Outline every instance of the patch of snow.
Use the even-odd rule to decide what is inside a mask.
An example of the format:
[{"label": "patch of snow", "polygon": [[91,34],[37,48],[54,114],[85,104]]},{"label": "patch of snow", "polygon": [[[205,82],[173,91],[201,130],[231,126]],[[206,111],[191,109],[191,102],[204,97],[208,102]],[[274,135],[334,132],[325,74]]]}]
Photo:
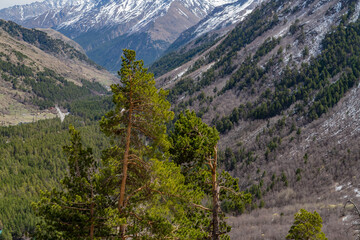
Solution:
[{"label": "patch of snow", "polygon": [[180,9],[178,9],[179,14],[185,16],[187,18],[189,18],[186,13],[185,13]]},{"label": "patch of snow", "polygon": [[350,22],[354,22],[357,21],[358,17],[359,19],[360,11],[360,2],[358,1],[355,8],[355,12],[354,14],[350,20]]},{"label": "patch of snow", "polygon": [[283,29],[273,37],[277,38],[282,37],[284,36],[287,31],[288,33],[288,28],[283,28]]},{"label": "patch of snow", "polygon": [[348,214],[346,217],[345,215],[342,219],[343,222],[347,222],[350,218],[350,217]]},{"label": "patch of snow", "polygon": [[335,191],[341,191],[342,190],[344,186],[342,185],[338,185],[340,186],[336,185],[335,187]]},{"label": "patch of snow", "polygon": [[246,1],[248,2],[242,3],[243,2],[239,3],[232,4],[225,6],[223,10],[216,13],[211,17],[207,20],[200,24],[195,31],[196,35],[196,37],[198,37],[204,34],[221,26],[222,27],[227,26],[225,25],[237,23],[243,20],[248,14],[252,12],[253,9],[249,9],[250,6],[254,3],[258,4],[262,1],[250,0]]},{"label": "patch of snow", "polygon": [[232,3],[236,2],[238,0],[209,0],[207,1],[215,6],[219,6]]},{"label": "patch of snow", "polygon": [[42,24],[44,24],[44,23],[47,18],[49,14],[49,12],[47,12],[47,13],[43,19]]},{"label": "patch of snow", "polygon": [[340,12],[342,7],[342,3],[340,2],[338,2],[335,7],[336,12]]},{"label": "patch of snow", "polygon": [[360,197],[360,191],[357,187],[356,189],[355,187],[354,192],[356,195],[356,197]]},{"label": "patch of snow", "polygon": [[58,106],[55,106],[56,109],[58,113],[59,119],[60,117],[61,122],[63,122],[65,118],[65,116],[69,115],[69,112],[65,113],[66,114],[62,113],[62,112]]},{"label": "patch of snow", "polygon": [[[170,83],[182,77],[188,70],[188,68],[186,68],[186,69],[179,73],[172,79],[171,80],[169,83]],[[175,71],[178,69],[179,69],[178,67]]]},{"label": "patch of snow", "polygon": [[20,12],[21,20],[25,19],[24,18],[24,11],[23,6],[20,6]]},{"label": "patch of snow", "polygon": [[[172,3],[178,0],[82,0],[44,0],[40,2],[28,4],[24,10],[22,6],[18,6],[17,13],[19,19],[23,20],[33,18],[38,21],[42,20],[44,25],[49,21],[58,22],[54,28],[58,30],[66,28],[76,29],[80,32],[85,32],[92,28],[100,28],[104,26],[112,26],[124,23],[125,27],[123,34],[132,34],[136,32],[144,30],[151,22],[167,13]],[[238,0],[181,0],[180,3],[187,7],[187,9],[200,19],[202,19],[213,10],[217,7],[234,4],[240,4]],[[240,9],[236,11],[229,9],[227,17],[229,17],[229,22],[233,23],[241,19],[251,11]],[[244,8],[255,1],[259,2],[263,0],[244,0]],[[189,18],[188,14],[180,9],[178,9],[179,14]],[[212,22],[207,30],[213,30],[210,28],[219,26]],[[215,19],[216,22],[221,24],[225,19]],[[245,14],[238,13],[243,10]],[[38,7],[41,3],[41,8]],[[40,9],[38,11],[33,9]]]},{"label": "patch of snow", "polygon": [[186,69],[183,71],[178,74],[177,73],[177,78],[179,78],[183,76],[186,72],[188,69]]}]

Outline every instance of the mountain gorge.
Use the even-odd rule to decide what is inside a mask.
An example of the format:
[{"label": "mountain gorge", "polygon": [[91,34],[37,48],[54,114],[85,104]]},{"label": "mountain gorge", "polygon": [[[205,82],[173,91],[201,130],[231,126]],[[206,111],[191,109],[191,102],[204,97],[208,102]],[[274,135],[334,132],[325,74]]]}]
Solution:
[{"label": "mountain gorge", "polygon": [[[247,5],[245,10],[241,7],[246,1],[225,0],[213,1],[202,0],[192,1],[165,1],[161,0],[145,1],[135,1],[131,0],[123,1],[110,0],[106,1],[91,0],[75,1],[46,0],[42,4],[36,3],[23,6],[17,6],[0,10],[0,18],[13,21],[30,28],[53,28],[63,33],[80,44],[94,61],[110,70],[115,71],[119,69],[121,49],[128,48],[136,50],[140,59],[144,59],[145,63],[150,63],[160,56],[177,38],[182,32],[196,24],[212,11],[218,12],[216,8],[229,4],[235,4],[246,13],[253,8],[254,4]],[[215,26],[212,24],[199,31],[203,34]],[[235,19],[228,18],[233,24],[239,17],[231,16]],[[227,20],[215,24],[223,25],[228,24]],[[238,11],[234,11],[232,15],[237,15]]]}]

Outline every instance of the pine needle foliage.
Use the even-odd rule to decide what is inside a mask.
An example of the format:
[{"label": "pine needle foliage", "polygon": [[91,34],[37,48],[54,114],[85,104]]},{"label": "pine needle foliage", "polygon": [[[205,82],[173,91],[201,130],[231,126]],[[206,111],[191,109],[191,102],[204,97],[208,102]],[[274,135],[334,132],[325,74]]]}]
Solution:
[{"label": "pine needle foliage", "polygon": [[309,212],[304,209],[300,209],[299,212],[296,213],[294,217],[294,222],[289,231],[289,233],[286,237],[286,239],[305,240],[327,240],[324,233],[321,230],[322,226],[322,222],[323,222],[321,217],[315,210],[314,213]]},{"label": "pine needle foliage", "polygon": [[93,239],[100,236],[106,235],[111,230],[106,227],[106,222],[103,217],[104,213],[103,211],[106,201],[99,192],[101,188],[97,181],[97,176],[95,173],[96,167],[96,163],[93,157],[91,148],[84,149],[81,141],[80,132],[70,125],[69,130],[71,137],[71,144],[62,148],[68,157],[68,173],[62,181],[60,189],[55,188],[50,191],[46,191],[42,193],[41,201],[33,204],[36,214],[41,216],[42,222],[37,226],[36,239]]},{"label": "pine needle foliage", "polygon": [[[217,145],[219,138],[219,134],[215,127],[211,127],[204,123],[196,116],[195,112],[187,110],[186,112],[180,114],[175,126],[174,132],[170,136],[172,146],[170,150],[171,155],[171,159],[181,167],[187,183],[203,192],[207,199],[211,199],[206,206],[197,205],[197,217],[203,215],[198,220],[198,228],[203,230],[203,238],[216,240],[221,239],[230,239],[226,233],[230,232],[231,228],[225,221],[225,215],[221,210],[220,206],[222,201],[227,201],[234,205],[234,208],[244,208],[245,205],[251,203],[251,195],[239,191],[238,179],[234,178],[226,171],[219,172],[217,153]],[[189,216],[197,218],[192,211]]]}]

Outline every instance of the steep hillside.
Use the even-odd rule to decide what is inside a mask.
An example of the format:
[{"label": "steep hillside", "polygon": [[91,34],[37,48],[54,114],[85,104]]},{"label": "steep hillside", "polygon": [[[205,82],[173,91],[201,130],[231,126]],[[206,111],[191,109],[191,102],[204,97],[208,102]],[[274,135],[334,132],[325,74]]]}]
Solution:
[{"label": "steep hillside", "polygon": [[41,28],[36,30],[42,31],[46,33],[52,38],[61,40],[65,43],[68,44],[73,47],[80,52],[86,54],[84,49],[76,42],[57,31],[50,28]]},{"label": "steep hillside", "polygon": [[29,122],[45,118],[51,118],[55,116],[57,110],[48,110],[56,105],[63,106],[68,102],[79,98],[96,94],[102,94],[107,92],[104,86],[109,86],[116,78],[88,59],[86,55],[60,40],[49,37],[45,32],[27,29],[20,26],[12,22],[0,21],[0,96],[2,103],[0,107],[0,125],[16,124],[20,122]]},{"label": "steep hillside", "polygon": [[171,46],[166,50],[169,51],[176,50],[195,39],[200,37],[210,32],[216,32],[221,36],[225,34],[241,21],[257,6],[263,1],[261,0],[239,0],[232,3],[225,4],[216,8],[197,24],[183,32],[181,34]]},{"label": "steep hillside", "polygon": [[[37,3],[0,10],[0,18],[14,21],[27,27],[46,28],[52,28],[58,30],[79,43],[93,60],[110,70],[117,71],[120,67],[120,57],[122,48],[130,48],[137,51],[139,58],[143,59],[146,63],[150,63],[160,56],[181,33],[196,24],[215,8],[237,2],[234,6],[241,9],[247,1],[225,0],[212,1],[208,0],[185,1],[173,0],[169,1],[161,0],[144,0],[140,1],[128,0],[124,1],[114,0],[101,1],[97,0],[83,0],[79,1],[65,0],[45,0],[41,6]],[[235,15],[232,20],[217,23],[219,27],[235,21],[239,12],[231,10],[230,14]],[[201,32],[207,32],[204,28]]]},{"label": "steep hillside", "polygon": [[155,76],[159,76],[176,68],[190,61],[195,56],[205,51],[213,45],[227,33],[230,31],[251,12],[257,6],[263,1],[259,0],[240,0],[232,3],[225,4],[217,7],[203,19],[198,23],[192,27],[181,33],[179,37],[165,50],[165,55],[153,62],[150,67],[150,71],[154,72]]},{"label": "steep hillside", "polygon": [[[241,179],[243,189],[247,189],[255,195],[258,200],[252,205],[253,212],[239,217],[230,218],[235,228],[232,233],[235,240],[243,235],[247,239],[275,239],[284,238],[291,224],[294,213],[302,207],[320,212],[324,219],[325,232],[330,239],[351,239],[352,232],[348,232],[349,223],[341,218],[348,213],[343,211],[343,203],[350,198],[358,199],[359,171],[358,164],[360,149],[358,144],[359,128],[358,102],[360,71],[360,24],[359,17],[360,1],[303,0],[289,1],[273,0],[265,2],[251,13],[231,32],[227,36],[205,50],[194,55],[190,61],[157,79],[158,85],[170,89],[170,98],[174,105],[174,110],[178,112],[186,108],[194,109],[206,122],[215,126],[221,133],[221,142],[223,167],[230,171]],[[230,210],[232,206],[222,206]],[[186,46],[183,55],[187,55]]]}]

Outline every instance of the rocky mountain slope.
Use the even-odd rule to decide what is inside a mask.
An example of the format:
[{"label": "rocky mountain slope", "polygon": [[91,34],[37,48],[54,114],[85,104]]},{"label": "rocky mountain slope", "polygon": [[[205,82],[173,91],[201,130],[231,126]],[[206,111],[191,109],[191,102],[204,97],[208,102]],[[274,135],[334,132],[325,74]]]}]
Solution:
[{"label": "rocky mountain slope", "polygon": [[[193,26],[214,10],[214,22],[209,19],[197,27],[197,36],[214,28],[233,23],[241,18],[242,14],[246,14],[254,7],[253,0],[248,1],[224,0],[211,1],[207,0],[173,0],[169,1],[159,0],[144,0],[140,1],[128,0],[124,1],[112,0],[103,1],[97,0],[47,0],[40,3],[35,3],[23,6],[17,6],[0,10],[0,18],[16,22],[27,27],[48,28],[56,29],[79,43],[93,60],[111,70],[118,70],[120,62],[121,49],[126,48],[135,49],[138,53],[139,58],[144,59],[145,63],[149,63],[154,60],[175,41],[183,31]],[[227,10],[226,20],[218,21],[218,15]]]},{"label": "rocky mountain slope", "polygon": [[217,7],[198,23],[192,27],[181,33],[179,37],[175,41],[166,51],[169,52],[174,50],[178,50],[180,47],[185,45],[193,40],[202,36],[209,33],[211,35],[216,33],[218,36],[222,36],[230,31],[235,25],[241,21],[257,6],[263,1],[261,0],[239,0],[232,3],[225,4]]},{"label": "rocky mountain slope", "polygon": [[44,32],[37,30],[32,30],[24,28],[12,22],[8,22],[1,20],[0,23],[0,97],[2,103],[0,107],[0,125],[17,124],[20,122],[29,122],[45,118],[50,118],[55,116],[57,110],[49,111],[48,109],[53,107],[57,104],[61,106],[75,99],[96,94],[102,94],[107,92],[105,87],[111,84],[116,78],[87,58],[85,54],[71,46],[56,38],[52,38]]},{"label": "rocky mountain slope", "polygon": [[[318,211],[324,220],[324,231],[329,239],[352,239],[350,212],[343,209],[345,202],[350,199],[359,202],[359,170],[358,163],[360,151],[358,142],[360,118],[358,114],[360,79],[359,27],[360,1],[354,0],[333,1],[329,0],[296,0],[291,1],[271,0],[264,2],[222,39],[212,44],[203,39],[194,40],[190,45],[186,45],[178,55],[180,64],[172,66],[173,70],[157,78],[158,85],[170,89],[170,97],[176,112],[189,108],[194,109],[206,122],[215,126],[221,132],[222,166],[239,177],[243,187],[256,196],[251,213],[231,218],[234,227],[232,238],[237,239],[284,239],[290,227],[295,212],[301,208]],[[157,68],[167,67],[167,62],[160,59]],[[196,48],[200,50],[191,58],[186,58]]]}]

